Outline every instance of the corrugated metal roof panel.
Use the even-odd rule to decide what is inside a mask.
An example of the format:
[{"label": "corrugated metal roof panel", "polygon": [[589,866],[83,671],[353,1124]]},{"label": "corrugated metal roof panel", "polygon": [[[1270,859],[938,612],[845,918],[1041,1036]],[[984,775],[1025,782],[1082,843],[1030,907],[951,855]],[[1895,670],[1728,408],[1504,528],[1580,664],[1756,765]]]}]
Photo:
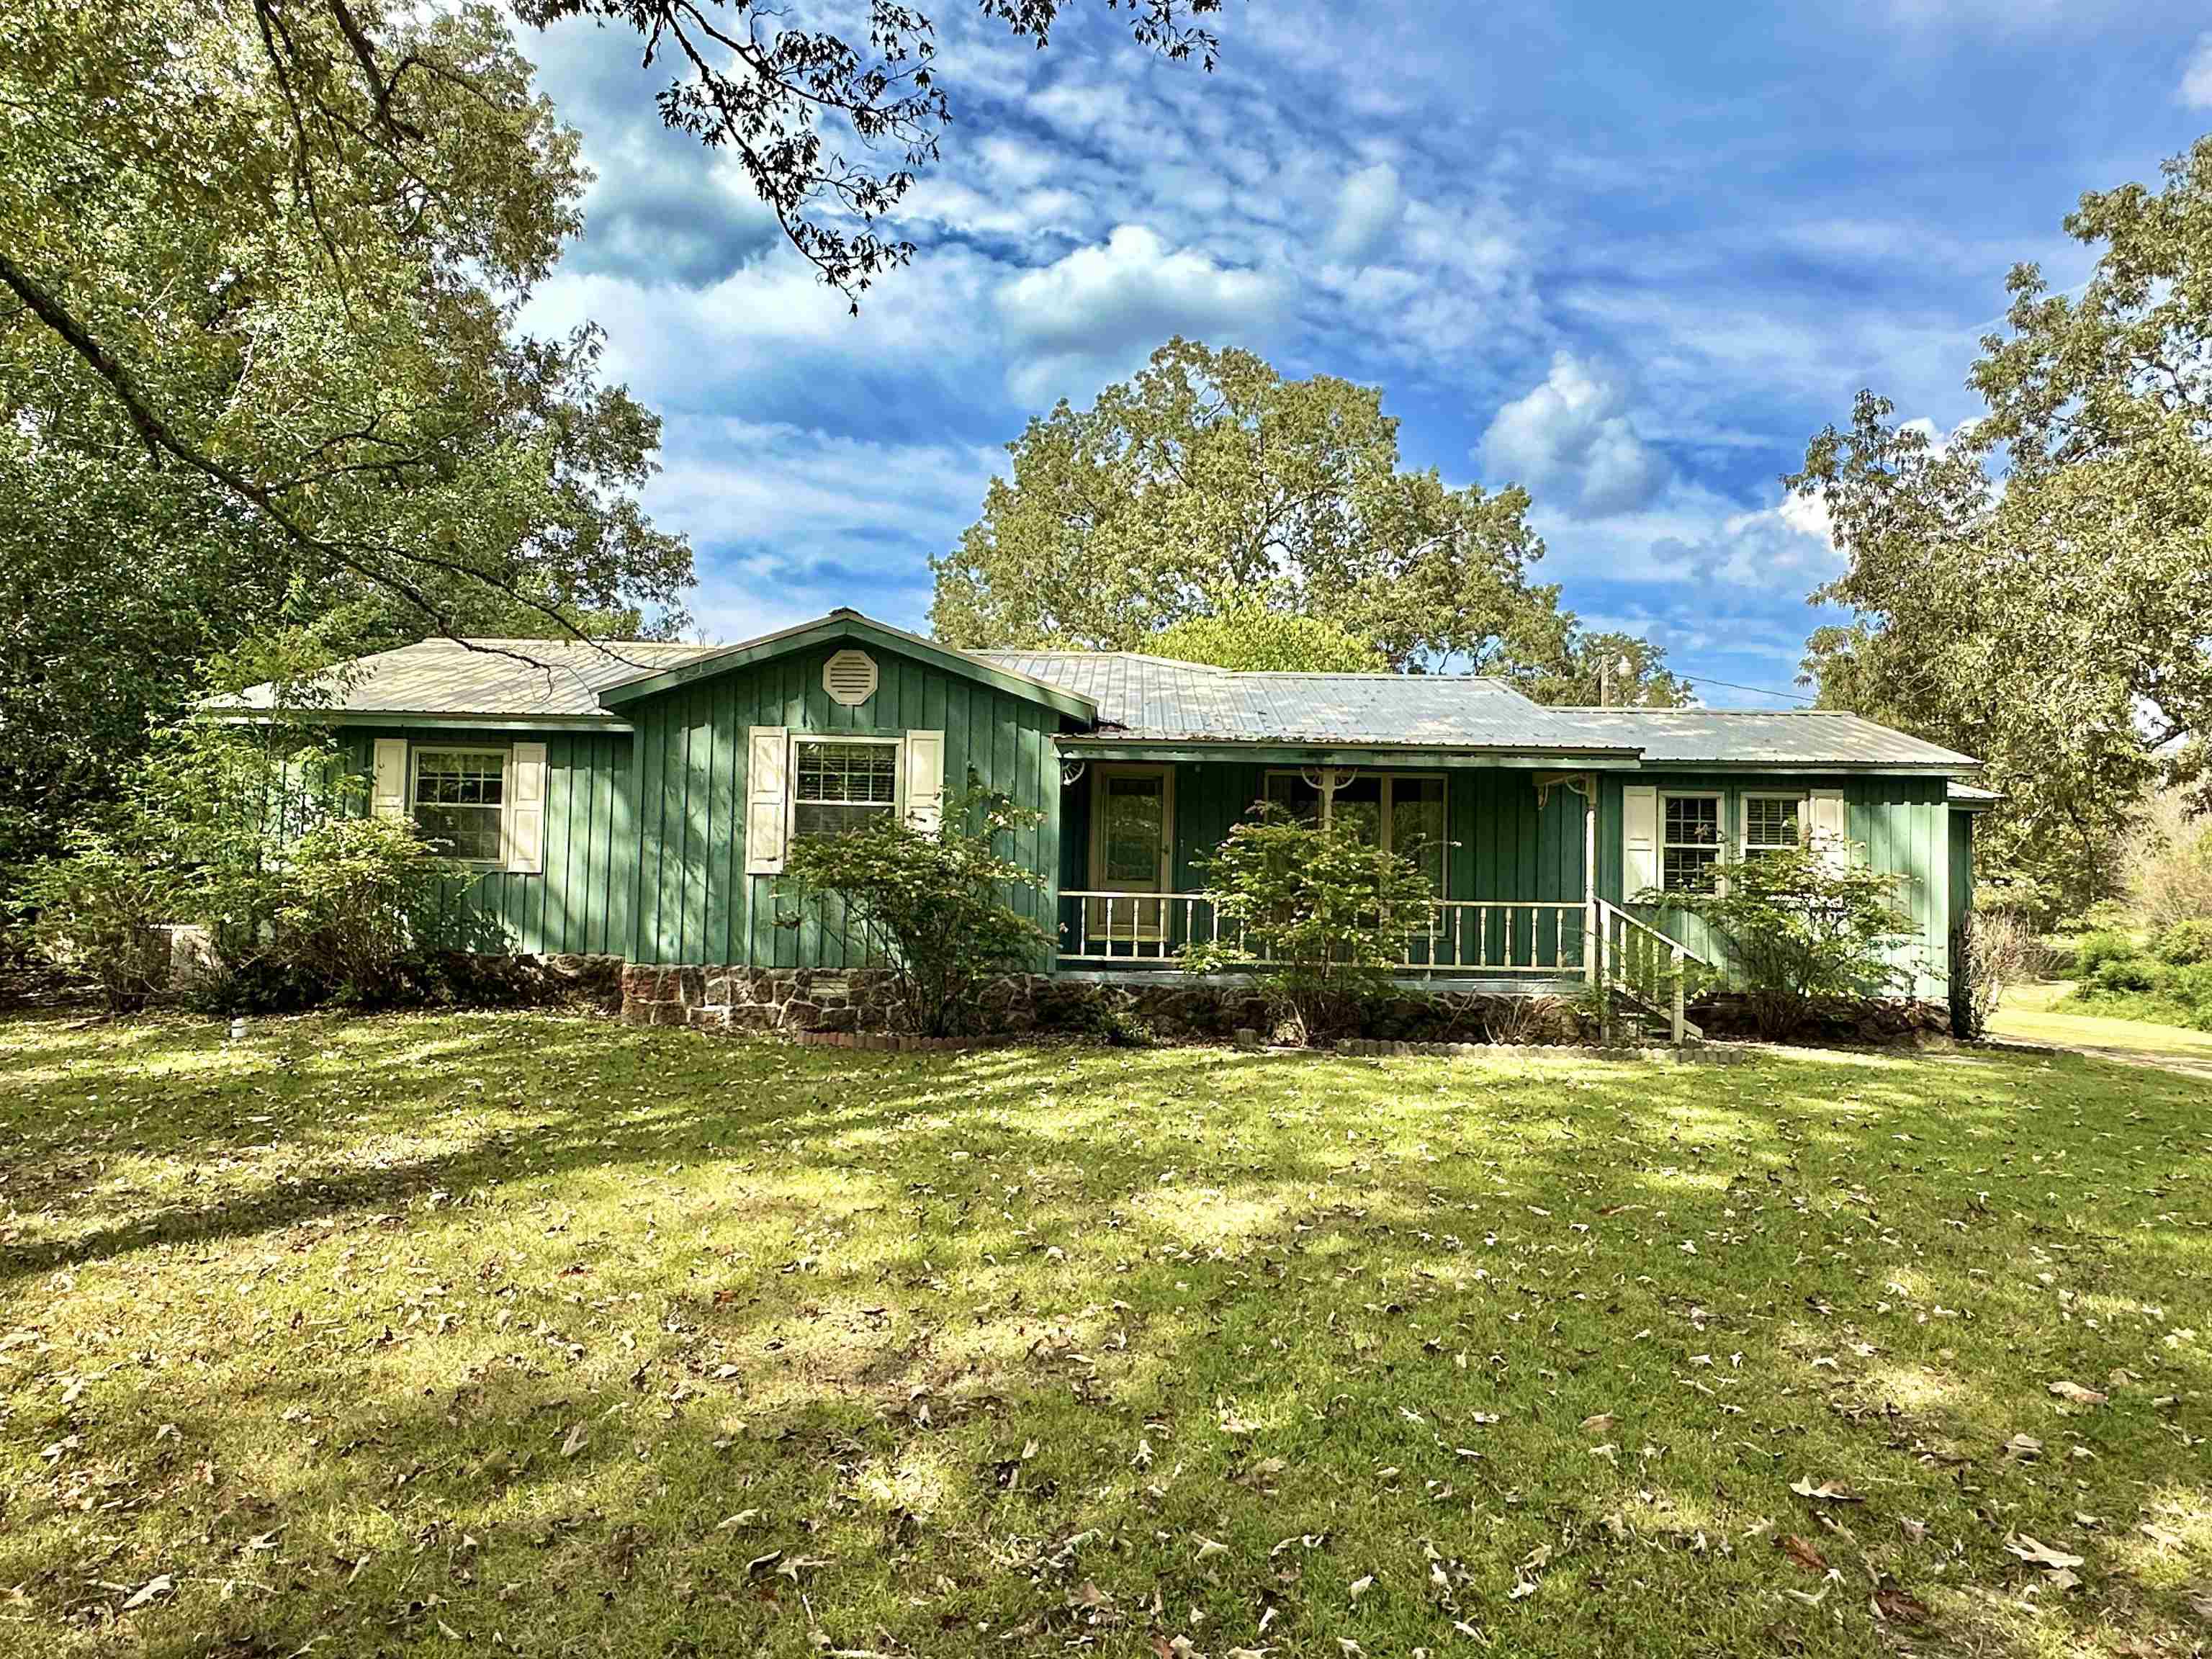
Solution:
[{"label": "corrugated metal roof panel", "polygon": [[972,653],[994,664],[1090,696],[1098,704],[1100,721],[1133,737],[1166,741],[1278,742],[1578,751],[1625,746],[1530,701],[1502,680],[1489,677],[1242,672],[1133,653],[986,651]]},{"label": "corrugated metal roof panel", "polygon": [[[331,712],[354,714],[380,713],[532,719],[609,717],[599,704],[599,690],[646,672],[659,672],[711,653],[717,647],[688,643],[483,639],[463,642],[439,637],[351,660],[324,684],[331,690]],[[264,711],[274,706],[273,687],[264,684],[216,707]]]},{"label": "corrugated metal roof panel", "polygon": [[1576,708],[1553,711],[1596,736],[1641,748],[1645,766],[1691,763],[1881,766],[1972,769],[1978,765],[1972,758],[1851,714],[1829,711],[1761,711],[1589,708]]}]

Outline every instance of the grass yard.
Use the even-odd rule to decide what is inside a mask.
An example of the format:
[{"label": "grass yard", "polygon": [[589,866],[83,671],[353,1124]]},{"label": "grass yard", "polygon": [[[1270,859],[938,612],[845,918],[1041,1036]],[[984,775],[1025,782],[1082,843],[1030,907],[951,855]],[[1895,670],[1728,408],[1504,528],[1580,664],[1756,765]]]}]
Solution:
[{"label": "grass yard", "polygon": [[1990,1024],[1990,1035],[2031,1042],[2053,1043],[2161,1066],[2199,1076],[2212,1084],[2212,1033],[2147,1019],[2118,1017],[2114,1012],[2076,1002],[2070,982],[2059,981],[2008,988]]},{"label": "grass yard", "polygon": [[913,1056],[790,1049],[554,1016],[260,1021],[236,1047],[207,1023],[0,1024],[0,1650],[20,1655],[1266,1655],[2182,1654],[2212,1637],[2212,1122],[2202,1080],[2074,1057],[1803,1055],[1725,1069],[1058,1048]]}]

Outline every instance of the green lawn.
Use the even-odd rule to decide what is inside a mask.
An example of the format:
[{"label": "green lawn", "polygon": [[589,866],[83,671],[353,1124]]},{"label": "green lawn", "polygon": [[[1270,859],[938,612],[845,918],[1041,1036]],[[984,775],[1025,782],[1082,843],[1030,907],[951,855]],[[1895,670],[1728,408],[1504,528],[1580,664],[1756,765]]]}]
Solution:
[{"label": "green lawn", "polygon": [[2075,1001],[2071,982],[2059,981],[2008,987],[1990,1024],[1991,1036],[2032,1042],[2051,1043],[2172,1067],[2212,1080],[2212,1033],[2153,1020],[2119,1017],[2116,1012]]},{"label": "green lawn", "polygon": [[2075,1057],[1808,1055],[1723,1068],[1057,1048],[909,1056],[778,1048],[559,1016],[258,1021],[239,1047],[204,1023],[0,1023],[0,1645],[15,1654],[1171,1655],[2186,1653],[2212,1626],[2212,1123],[2202,1081]]}]

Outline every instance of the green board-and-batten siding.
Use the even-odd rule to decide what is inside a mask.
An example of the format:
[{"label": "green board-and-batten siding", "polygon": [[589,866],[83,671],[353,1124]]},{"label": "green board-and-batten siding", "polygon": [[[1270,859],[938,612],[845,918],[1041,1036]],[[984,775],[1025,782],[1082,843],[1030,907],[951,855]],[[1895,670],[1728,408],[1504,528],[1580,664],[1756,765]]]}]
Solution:
[{"label": "green board-and-batten siding", "polygon": [[1042,822],[1012,836],[1007,854],[1042,878],[1046,890],[1013,893],[1016,907],[1046,924],[1053,915],[1060,864],[1060,769],[1053,738],[1061,721],[1054,709],[927,663],[871,646],[879,672],[876,693],[854,708],[835,703],[823,689],[823,665],[836,644],[732,669],[627,704],[622,711],[634,726],[632,779],[637,852],[630,873],[627,954],[637,963],[841,968],[860,965],[864,956],[832,906],[779,904],[779,877],[747,874],[744,825],[750,728],[766,725],[802,732],[893,737],[915,729],[945,732],[944,781],[950,797],[970,779],[1042,814]]},{"label": "green board-and-batten siding", "polygon": [[634,833],[627,790],[632,740],[627,733],[483,730],[379,729],[349,726],[343,738],[349,767],[366,777],[372,769],[374,743],[378,738],[404,738],[413,748],[507,747],[516,741],[543,741],[547,750],[544,866],[539,874],[486,870],[472,879],[459,900],[471,910],[497,920],[514,951],[521,953],[623,953],[630,939]]},{"label": "green board-and-batten siding", "polygon": [[[1626,786],[1656,786],[1662,796],[1670,792],[1718,794],[1723,799],[1723,825],[1731,857],[1741,839],[1745,795],[1807,793],[1814,788],[1841,789],[1846,805],[1846,834],[1871,867],[1899,877],[1897,902],[1912,921],[1914,941],[1894,953],[1897,963],[1911,973],[1911,995],[1937,1000],[1947,994],[1949,927],[1954,902],[1950,864],[1952,827],[1945,779],[1912,776],[1762,777],[1739,773],[1719,775],[1644,773],[1628,778],[1604,777],[1601,783],[1601,814],[1598,835],[1600,895],[1624,905],[1632,896],[1623,892],[1622,792]],[[1723,953],[1700,922],[1681,915],[1664,915],[1634,907],[1634,914],[1717,961]]]}]

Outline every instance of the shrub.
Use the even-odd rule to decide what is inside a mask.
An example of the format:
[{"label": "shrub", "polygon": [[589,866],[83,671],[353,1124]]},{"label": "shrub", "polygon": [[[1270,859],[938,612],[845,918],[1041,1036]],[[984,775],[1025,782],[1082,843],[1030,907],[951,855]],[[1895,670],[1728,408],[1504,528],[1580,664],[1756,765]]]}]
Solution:
[{"label": "shrub", "polygon": [[1313,1043],[1358,1029],[1372,1001],[1387,994],[1409,936],[1425,928],[1433,896],[1428,881],[1409,860],[1364,842],[1350,823],[1310,824],[1295,818],[1273,803],[1263,803],[1252,817],[1237,824],[1202,868],[1223,939],[1191,945],[1184,963],[1195,971],[1241,968],[1261,968],[1258,986],[1300,1042]]},{"label": "shrub", "polygon": [[135,1012],[160,988],[167,967],[156,926],[177,921],[185,904],[185,880],[137,834],[80,829],[66,836],[64,855],[33,865],[20,885],[17,903],[34,951],[63,971],[95,982],[111,1013]]},{"label": "shrub", "polygon": [[2085,934],[2075,945],[2074,976],[2083,981],[2092,980],[2106,963],[2125,962],[2138,955],[2138,945],[2130,935],[2113,928]]},{"label": "shrub", "polygon": [[2153,936],[2152,952],[2163,963],[2181,968],[2212,963],[2212,918],[2194,918],[2171,923]]},{"label": "shrub", "polygon": [[[1004,838],[1041,820],[1042,815],[974,787],[946,803],[937,830],[917,830],[888,814],[842,835],[797,841],[786,863],[786,886],[799,903],[818,905],[826,896],[841,900],[845,918],[890,971],[908,1018],[922,1036],[962,1035],[975,1028],[979,993],[989,979],[1037,967],[1053,946],[1050,934],[1004,901],[1009,890],[1042,889],[1042,879],[1000,853]],[[796,916],[778,918],[781,925],[798,925]]]},{"label": "shrub", "polygon": [[2162,929],[2191,920],[2212,919],[2212,821],[2193,812],[2179,791],[2168,791],[2153,797],[2124,854],[2124,878],[2136,911],[2154,928]]},{"label": "shrub", "polygon": [[1832,865],[1821,848],[1784,848],[1713,868],[1704,887],[1687,891],[1645,891],[1635,902],[1698,916],[1728,940],[1755,1021],[1763,1036],[1784,1036],[1798,1030],[1816,1002],[1830,998],[1879,996],[1893,990],[1903,975],[1887,953],[1914,938],[1912,921],[1896,905],[1899,878],[1858,863]]},{"label": "shrub", "polygon": [[1998,1009],[2006,988],[2041,978],[2049,959],[2049,949],[2019,913],[2002,911],[1988,915],[1968,913],[1953,927],[1951,995],[1954,1035],[1977,1041],[1984,1034],[1990,1017]]},{"label": "shrub", "polygon": [[439,954],[480,944],[483,922],[456,901],[471,878],[466,867],[437,855],[408,821],[375,817],[325,819],[287,844],[272,883],[274,898],[264,953],[308,987],[335,1000],[368,1006],[386,1006],[422,989]]},{"label": "shrub", "polygon": [[2085,983],[2100,992],[2136,993],[2154,991],[2163,982],[2162,964],[2142,957],[2130,956],[2103,959],[2085,978]]}]

